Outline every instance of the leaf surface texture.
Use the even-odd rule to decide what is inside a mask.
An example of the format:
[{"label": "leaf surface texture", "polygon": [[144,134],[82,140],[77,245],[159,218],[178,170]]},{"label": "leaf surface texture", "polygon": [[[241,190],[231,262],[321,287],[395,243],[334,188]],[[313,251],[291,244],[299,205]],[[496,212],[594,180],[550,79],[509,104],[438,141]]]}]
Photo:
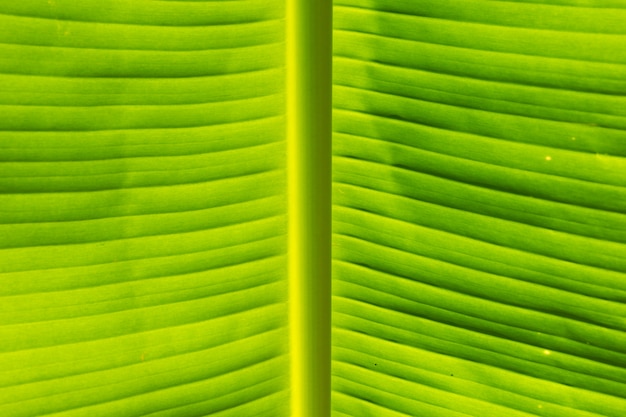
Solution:
[{"label": "leaf surface texture", "polygon": [[626,3],[619,1],[429,1],[338,0],[334,1],[333,274],[333,411],[335,416],[622,416],[626,407],[626,177],[626,83]]},{"label": "leaf surface texture", "polygon": [[11,417],[44,416],[280,416],[288,413],[284,79],[284,7],[282,1],[120,1],[11,0],[0,3],[0,303],[0,415]]}]

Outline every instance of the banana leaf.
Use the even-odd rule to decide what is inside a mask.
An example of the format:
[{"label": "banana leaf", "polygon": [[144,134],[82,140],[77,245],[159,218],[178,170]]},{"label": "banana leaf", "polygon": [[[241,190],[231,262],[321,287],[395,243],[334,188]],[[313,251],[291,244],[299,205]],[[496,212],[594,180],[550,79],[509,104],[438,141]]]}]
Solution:
[{"label": "banana leaf", "polygon": [[339,0],[329,1],[293,0],[5,0],[0,3],[0,417],[108,417],[279,416],[620,417],[626,415],[626,0]]}]

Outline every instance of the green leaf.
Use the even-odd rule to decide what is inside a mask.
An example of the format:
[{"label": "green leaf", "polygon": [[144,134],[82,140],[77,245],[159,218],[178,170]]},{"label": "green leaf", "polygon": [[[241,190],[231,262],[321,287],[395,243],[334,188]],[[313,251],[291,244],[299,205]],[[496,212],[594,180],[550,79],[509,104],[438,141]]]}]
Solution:
[{"label": "green leaf", "polygon": [[333,409],[336,416],[622,416],[626,407],[626,209],[625,56],[625,2],[532,2],[338,0],[335,4],[334,72],[333,279]]},{"label": "green leaf", "polygon": [[7,0],[0,2],[0,417],[283,416],[572,417],[623,417],[626,406],[626,0],[341,0],[329,1],[297,0]]},{"label": "green leaf", "polygon": [[0,416],[99,416],[284,415],[288,414],[288,333],[287,328],[284,73],[284,9],[281,1],[212,2],[108,1],[8,1],[0,3],[0,113],[0,341]]}]

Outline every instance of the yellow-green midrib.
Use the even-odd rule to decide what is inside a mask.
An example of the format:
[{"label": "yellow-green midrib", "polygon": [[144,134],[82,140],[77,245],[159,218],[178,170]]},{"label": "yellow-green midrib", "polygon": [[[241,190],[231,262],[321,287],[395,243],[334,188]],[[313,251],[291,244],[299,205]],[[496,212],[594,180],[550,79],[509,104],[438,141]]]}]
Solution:
[{"label": "yellow-green midrib", "polygon": [[284,106],[284,8],[282,2],[108,2],[4,2],[0,7],[1,89],[0,156],[0,279],[1,283],[0,414],[10,416],[74,416],[283,415],[288,411]]},{"label": "yellow-green midrib", "polygon": [[622,54],[624,3],[592,2],[583,7],[574,2],[432,2],[336,0],[334,11],[333,263],[333,412],[338,416],[384,415],[473,416],[621,416],[626,406],[626,328],[624,302],[626,208],[624,82],[626,59]]}]

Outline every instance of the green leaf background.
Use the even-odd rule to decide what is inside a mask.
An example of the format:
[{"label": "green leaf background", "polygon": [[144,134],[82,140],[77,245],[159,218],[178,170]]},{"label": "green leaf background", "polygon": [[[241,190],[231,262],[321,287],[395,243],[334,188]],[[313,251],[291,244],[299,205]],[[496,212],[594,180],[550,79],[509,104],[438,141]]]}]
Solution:
[{"label": "green leaf background", "polygon": [[0,416],[35,416],[280,416],[288,411],[287,351],[284,90],[284,7],[281,1],[210,2],[116,1],[19,1],[0,2],[1,129],[0,264]]},{"label": "green leaf background", "polygon": [[[320,363],[320,379],[299,381],[303,389],[331,399],[333,416],[520,417],[623,417],[626,408],[626,0],[335,0],[333,8],[332,153],[332,363]],[[151,416],[263,416],[322,417],[294,404],[293,337],[324,334],[324,327],[294,325],[289,288],[298,279],[324,281],[323,276],[289,274],[290,219],[312,209],[290,203],[288,160],[294,141],[324,140],[323,133],[290,137],[287,72],[300,59],[284,52],[294,36],[285,23],[298,0],[177,1],[173,0],[5,0],[0,2],[0,417]],[[307,111],[297,123],[314,127],[320,112]],[[325,91],[297,92],[300,107]],[[320,54],[313,41],[298,53]],[[315,239],[319,231],[309,228],[299,239]]]},{"label": "green leaf background", "polygon": [[335,3],[333,180],[334,202],[333,228],[334,236],[333,408],[338,416],[623,416],[626,412],[626,279],[626,159],[626,53],[626,2],[588,1],[428,1],[339,0]]}]

